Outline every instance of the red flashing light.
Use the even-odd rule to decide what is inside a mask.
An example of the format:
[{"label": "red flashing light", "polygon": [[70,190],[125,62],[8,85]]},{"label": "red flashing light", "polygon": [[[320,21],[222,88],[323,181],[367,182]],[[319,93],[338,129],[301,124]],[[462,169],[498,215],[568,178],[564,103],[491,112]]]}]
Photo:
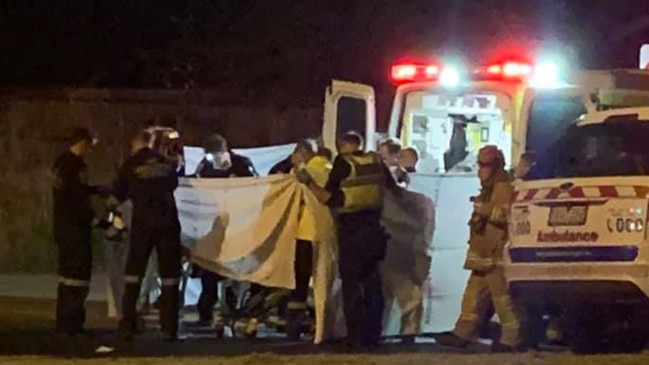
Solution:
[{"label": "red flashing light", "polygon": [[476,75],[494,79],[522,79],[530,77],[533,72],[533,66],[527,63],[514,61],[508,61],[494,64],[478,69],[474,72]]},{"label": "red flashing light", "polygon": [[433,64],[407,63],[392,65],[391,72],[391,78],[394,83],[401,84],[411,82],[431,81],[438,79],[440,72],[440,66]]}]

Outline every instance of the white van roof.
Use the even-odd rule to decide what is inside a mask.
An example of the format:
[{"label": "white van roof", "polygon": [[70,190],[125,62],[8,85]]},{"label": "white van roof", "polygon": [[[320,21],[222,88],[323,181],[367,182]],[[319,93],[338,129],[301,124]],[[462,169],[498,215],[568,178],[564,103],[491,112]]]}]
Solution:
[{"label": "white van roof", "polygon": [[579,126],[602,123],[613,118],[620,118],[629,117],[625,119],[649,121],[649,107],[635,107],[633,108],[625,108],[594,112],[582,115],[578,121]]}]

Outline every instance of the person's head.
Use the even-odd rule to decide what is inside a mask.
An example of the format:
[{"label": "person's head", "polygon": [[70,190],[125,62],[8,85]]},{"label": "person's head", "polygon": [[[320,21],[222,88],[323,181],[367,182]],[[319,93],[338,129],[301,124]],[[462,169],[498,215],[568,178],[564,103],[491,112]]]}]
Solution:
[{"label": "person's head", "polygon": [[292,158],[293,164],[298,164],[307,162],[316,155],[318,151],[318,147],[316,142],[312,139],[307,138],[299,141],[296,145]]},{"label": "person's head", "polygon": [[338,152],[341,154],[347,154],[359,151],[361,151],[363,146],[363,137],[356,132],[351,131],[346,133],[339,139],[338,146]]},{"label": "person's head", "polygon": [[400,150],[398,154],[398,164],[407,171],[415,171],[419,158],[419,154],[417,150],[413,147],[408,147]]},{"label": "person's head", "polygon": [[396,166],[398,163],[398,155],[401,149],[401,145],[399,141],[395,139],[387,139],[379,144],[378,151],[380,155],[384,161],[388,166]]},{"label": "person's head", "polygon": [[323,146],[319,146],[318,149],[317,155],[324,157],[329,161],[332,161],[333,157],[333,155],[332,151],[328,148]]},{"label": "person's head", "polygon": [[146,130],[144,130],[137,133],[131,142],[131,153],[134,154],[141,150],[145,148],[151,148],[153,141],[153,134]]},{"label": "person's head", "polygon": [[228,146],[227,141],[224,137],[219,134],[211,134],[206,141],[204,147],[205,154],[209,153],[214,154],[223,153],[228,151]]},{"label": "person's head", "polygon": [[514,171],[514,175],[516,179],[522,179],[526,177],[531,169],[534,165],[536,160],[534,152],[524,152],[521,156],[519,161]]},{"label": "person's head", "polygon": [[213,164],[214,168],[221,169],[228,169],[232,165],[231,158],[227,141],[224,137],[218,134],[212,134],[207,140],[204,146],[204,150],[206,155],[206,159]]},{"label": "person's head", "polygon": [[502,151],[496,145],[488,145],[481,148],[478,155],[478,164],[479,168],[478,173],[481,182],[489,181],[497,173],[503,171],[505,163]]},{"label": "person's head", "polygon": [[76,128],[71,134],[69,140],[69,147],[71,152],[81,157],[89,155],[92,151],[94,146],[98,141],[96,135],[87,128]]}]

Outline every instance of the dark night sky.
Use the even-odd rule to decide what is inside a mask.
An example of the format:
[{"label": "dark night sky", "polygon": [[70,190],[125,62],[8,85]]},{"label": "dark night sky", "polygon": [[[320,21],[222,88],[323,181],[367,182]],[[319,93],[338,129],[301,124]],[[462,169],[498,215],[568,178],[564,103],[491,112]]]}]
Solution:
[{"label": "dark night sky", "polygon": [[544,48],[567,55],[582,67],[636,67],[640,43],[649,42],[649,0],[292,0],[96,0],[70,1],[48,0],[3,0],[0,8],[0,84],[32,86],[71,85],[102,87],[175,87],[190,79],[195,80],[194,87],[229,90],[242,98],[251,97],[292,100],[297,94],[310,103],[319,103],[323,86],[333,77],[369,82],[387,91],[386,70],[391,61],[405,54],[460,54],[468,60],[482,60],[499,48],[531,49],[540,43]]}]

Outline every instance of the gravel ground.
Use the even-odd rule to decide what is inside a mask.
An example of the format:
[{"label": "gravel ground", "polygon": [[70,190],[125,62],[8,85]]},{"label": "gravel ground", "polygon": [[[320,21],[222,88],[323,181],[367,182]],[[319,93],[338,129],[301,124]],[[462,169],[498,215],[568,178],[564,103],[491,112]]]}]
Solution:
[{"label": "gravel ground", "polygon": [[[488,346],[477,344],[463,353],[453,352],[430,343],[410,345],[390,344],[368,354],[345,354],[337,346],[325,346],[317,347],[303,343],[288,343],[280,339],[258,339],[253,341],[240,339],[193,338],[171,344],[158,341],[150,333],[132,344],[121,344],[113,339],[112,330],[116,324],[105,319],[105,303],[89,303],[88,323],[97,336],[93,341],[79,343],[74,348],[71,343],[63,342],[52,334],[54,304],[51,300],[0,298],[0,364],[111,364],[115,365],[138,364],[160,364],[199,365],[203,364],[256,365],[289,364],[293,365],[346,364],[355,365],[411,364],[460,365],[468,364],[495,365],[559,364],[576,365],[649,364],[649,351],[639,355],[617,355],[577,356],[565,351],[515,354],[487,354]],[[114,352],[106,354],[96,353],[96,349],[102,345],[113,348]]]}]

